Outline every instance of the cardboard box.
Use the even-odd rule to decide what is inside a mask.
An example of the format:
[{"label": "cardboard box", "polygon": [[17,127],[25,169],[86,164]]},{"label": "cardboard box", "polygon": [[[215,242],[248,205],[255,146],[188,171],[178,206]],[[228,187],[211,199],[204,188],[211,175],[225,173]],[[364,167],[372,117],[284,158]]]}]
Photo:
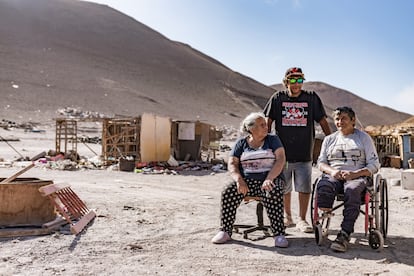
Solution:
[{"label": "cardboard box", "polygon": [[408,170],[403,170],[401,173],[401,185],[403,189],[408,190],[414,190],[414,169],[406,169]]},{"label": "cardboard box", "polygon": [[395,168],[401,168],[401,160],[400,156],[394,155],[392,156],[387,156],[389,159],[390,163],[390,167]]}]

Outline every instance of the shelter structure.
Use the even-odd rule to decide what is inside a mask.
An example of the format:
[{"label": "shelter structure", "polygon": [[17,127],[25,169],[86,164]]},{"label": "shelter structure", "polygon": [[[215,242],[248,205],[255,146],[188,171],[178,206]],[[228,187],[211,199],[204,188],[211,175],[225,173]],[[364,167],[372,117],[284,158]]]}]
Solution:
[{"label": "shelter structure", "polygon": [[219,149],[217,141],[222,138],[222,132],[216,129],[216,127],[212,125],[198,121],[172,121],[172,132],[171,137],[172,151],[176,160],[201,160],[201,155],[202,151],[208,152],[208,154],[212,153],[215,158],[215,151]]},{"label": "shelter structure", "polygon": [[[94,121],[102,121],[102,151],[101,155],[104,162],[108,164],[125,160],[129,160],[132,166],[137,162],[168,161],[171,155],[177,160],[192,160],[196,161],[201,160],[201,152],[206,151],[214,155],[219,146],[217,142],[222,136],[222,132],[218,130],[212,125],[198,121],[172,121],[170,118],[158,116],[151,114],[145,113],[140,116],[133,117],[99,118]],[[78,131],[78,124],[84,122],[89,122],[93,119],[62,119],[56,119],[56,151],[61,152],[66,155],[76,153],[77,155],[77,143],[79,142]]]},{"label": "shelter structure", "polygon": [[78,140],[77,135],[77,124],[78,120],[74,119],[65,119],[58,118],[56,121],[55,141],[56,145],[56,152],[61,152],[67,154],[70,152],[74,152],[77,153],[77,144]]},{"label": "shelter structure", "polygon": [[378,135],[372,136],[374,143],[376,147],[380,160],[382,166],[387,167],[402,168],[407,169],[409,166],[408,160],[414,157],[414,152],[411,150],[414,149],[414,138],[411,134],[407,133],[399,133],[392,135]]}]

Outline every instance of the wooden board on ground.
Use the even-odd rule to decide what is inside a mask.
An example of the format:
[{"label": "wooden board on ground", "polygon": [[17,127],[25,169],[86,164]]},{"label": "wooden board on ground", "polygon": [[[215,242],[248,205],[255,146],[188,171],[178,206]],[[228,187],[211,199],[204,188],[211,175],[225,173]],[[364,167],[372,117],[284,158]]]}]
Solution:
[{"label": "wooden board on ground", "polygon": [[26,236],[30,236],[47,235],[55,231],[53,228],[43,228],[35,227],[31,228],[21,227],[18,227],[14,228],[8,228],[0,229],[0,238],[19,237]]}]

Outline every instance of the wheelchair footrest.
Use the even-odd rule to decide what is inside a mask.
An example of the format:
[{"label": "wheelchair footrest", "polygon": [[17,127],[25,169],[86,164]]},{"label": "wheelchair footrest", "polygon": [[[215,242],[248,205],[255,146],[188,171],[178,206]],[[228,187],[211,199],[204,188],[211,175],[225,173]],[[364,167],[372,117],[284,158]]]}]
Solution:
[{"label": "wheelchair footrest", "polygon": [[320,217],[320,219],[325,219],[334,217],[335,215],[333,212],[329,211],[327,212],[323,212]]}]

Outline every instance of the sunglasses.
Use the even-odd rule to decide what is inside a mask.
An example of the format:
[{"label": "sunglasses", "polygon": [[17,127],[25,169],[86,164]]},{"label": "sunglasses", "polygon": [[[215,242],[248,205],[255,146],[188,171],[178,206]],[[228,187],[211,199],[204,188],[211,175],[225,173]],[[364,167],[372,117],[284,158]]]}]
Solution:
[{"label": "sunglasses", "polygon": [[290,82],[288,83],[292,84],[299,83],[297,84],[302,84],[304,80],[303,78],[291,78],[287,80]]}]

